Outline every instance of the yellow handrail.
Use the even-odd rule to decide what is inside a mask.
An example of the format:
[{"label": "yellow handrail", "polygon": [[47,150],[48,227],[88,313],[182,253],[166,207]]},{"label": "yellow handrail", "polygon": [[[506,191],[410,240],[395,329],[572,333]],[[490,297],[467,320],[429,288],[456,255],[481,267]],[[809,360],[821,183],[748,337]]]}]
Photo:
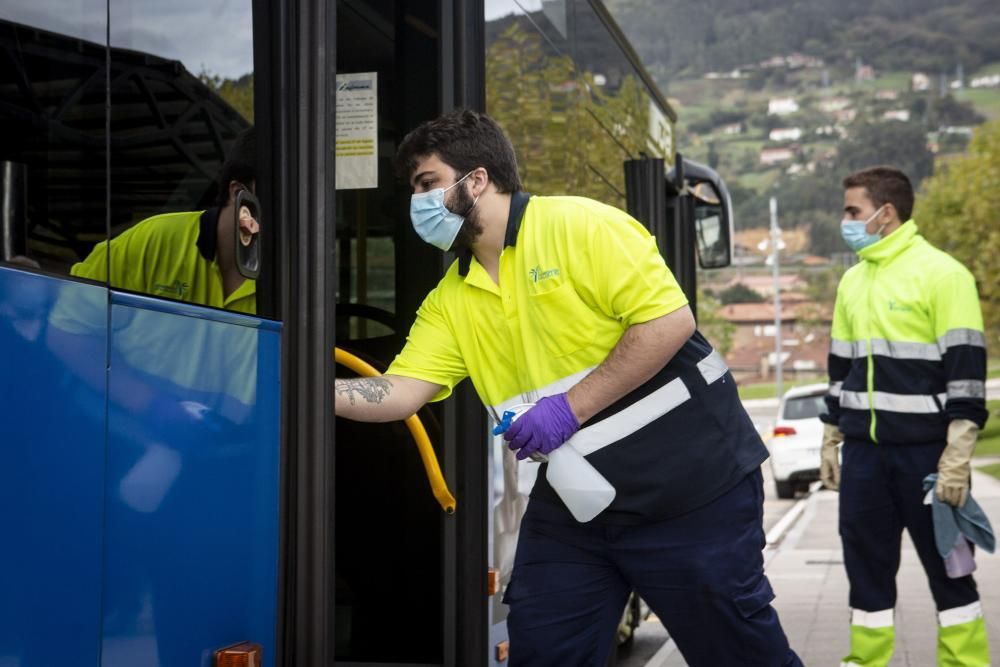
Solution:
[{"label": "yellow handrail", "polygon": [[[424,426],[418,416],[414,414],[404,421],[417,445],[433,495],[444,511],[450,514],[455,512],[456,500],[449,490],[443,476],[437,459]],[[369,377],[382,375],[375,368],[358,357],[340,348],[335,348],[335,362],[343,365],[361,375]]]}]

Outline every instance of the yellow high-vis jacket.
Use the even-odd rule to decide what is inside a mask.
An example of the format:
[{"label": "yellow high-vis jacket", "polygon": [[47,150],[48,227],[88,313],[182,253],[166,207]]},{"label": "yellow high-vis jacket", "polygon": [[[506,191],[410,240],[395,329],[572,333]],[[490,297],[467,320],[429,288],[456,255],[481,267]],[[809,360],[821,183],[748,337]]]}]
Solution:
[{"label": "yellow high-vis jacket", "polygon": [[830,389],[826,399],[829,411],[822,420],[838,426],[846,437],[894,444],[944,442],[950,420],[970,419],[982,427],[988,415],[985,406],[986,348],[980,304],[974,278],[963,265],[919,236],[916,223],[911,219],[885,238],[857,253],[862,261],[846,272],[838,288],[832,328],[829,361]]}]

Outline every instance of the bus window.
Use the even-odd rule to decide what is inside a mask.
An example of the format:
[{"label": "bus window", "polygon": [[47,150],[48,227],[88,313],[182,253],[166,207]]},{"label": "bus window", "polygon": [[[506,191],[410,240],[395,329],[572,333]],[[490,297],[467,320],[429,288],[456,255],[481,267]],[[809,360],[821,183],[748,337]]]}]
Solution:
[{"label": "bus window", "polygon": [[106,3],[98,0],[61,1],[57,10],[48,3],[5,3],[0,12],[0,114],[0,187],[3,200],[15,203],[0,213],[0,262],[20,258],[14,264],[64,275],[94,244],[106,238],[106,200],[105,155],[106,98],[105,65]]},{"label": "bus window", "polygon": [[79,275],[99,274],[107,263],[112,287],[165,298],[249,313],[256,313],[255,282],[241,275],[235,262],[237,246],[258,243],[259,223],[248,206],[236,211],[235,200],[241,190],[256,191],[256,157],[253,124],[254,77],[251,2],[166,3],[142,0],[111,4],[110,228],[112,240],[107,247],[99,247],[74,271]]},{"label": "bus window", "polygon": [[95,384],[70,383],[58,353],[49,345],[52,307],[58,301],[98,304],[101,324],[106,321],[102,287],[62,280],[81,253],[106,236],[105,144],[106,108],[105,61],[106,7],[104,1],[64,0],[55,7],[53,2],[7,3],[0,4],[0,202],[0,400],[3,416],[0,428],[0,523],[5,529],[5,546],[0,557],[0,664],[57,664],[67,658],[79,664],[100,663],[101,552],[104,471],[103,466],[105,338],[99,337],[70,351],[95,373]]}]

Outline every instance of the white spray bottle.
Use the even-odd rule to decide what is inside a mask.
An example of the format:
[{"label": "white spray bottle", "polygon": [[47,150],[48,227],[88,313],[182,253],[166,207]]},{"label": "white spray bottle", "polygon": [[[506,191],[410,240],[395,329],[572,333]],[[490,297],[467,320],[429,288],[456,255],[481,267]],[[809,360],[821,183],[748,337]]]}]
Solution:
[{"label": "white spray bottle", "polygon": [[[576,520],[582,523],[590,521],[611,504],[616,494],[614,487],[570,444],[564,443],[547,455],[548,466],[546,476],[549,483],[560,497]],[[500,435],[521,415],[533,406],[533,402],[514,406],[505,411],[500,422],[493,430],[493,435]],[[533,460],[544,461],[546,458],[539,456]]]}]

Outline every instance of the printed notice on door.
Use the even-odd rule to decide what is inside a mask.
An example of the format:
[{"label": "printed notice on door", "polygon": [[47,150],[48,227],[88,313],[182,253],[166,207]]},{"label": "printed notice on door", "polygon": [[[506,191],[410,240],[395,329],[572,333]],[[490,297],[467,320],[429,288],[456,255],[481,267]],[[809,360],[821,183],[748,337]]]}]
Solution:
[{"label": "printed notice on door", "polygon": [[336,98],[336,189],[376,188],[378,184],[377,159],[377,72],[366,73],[338,74],[336,78],[337,85]]}]

